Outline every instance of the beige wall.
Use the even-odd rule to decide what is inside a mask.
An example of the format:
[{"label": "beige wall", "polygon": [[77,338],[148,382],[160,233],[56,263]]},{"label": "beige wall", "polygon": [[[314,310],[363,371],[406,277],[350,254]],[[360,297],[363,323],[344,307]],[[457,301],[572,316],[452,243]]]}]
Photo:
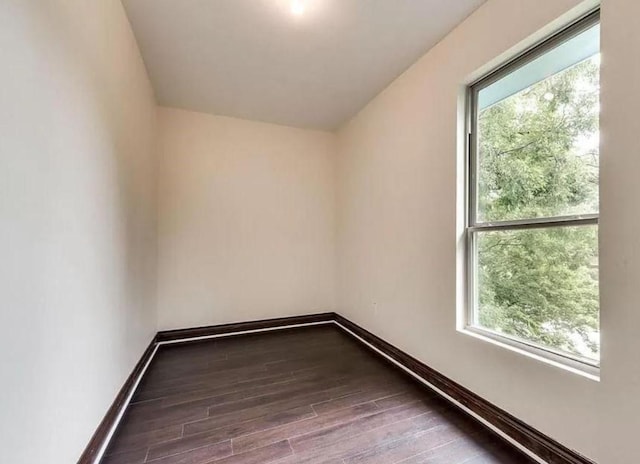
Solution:
[{"label": "beige wall", "polygon": [[334,305],[334,172],[335,136],[326,132],[311,131],[173,109],[161,108],[159,112],[159,149],[160,157],[159,200],[161,206],[159,220],[159,325],[161,329],[198,326],[332,310]]},{"label": "beige wall", "polygon": [[640,107],[640,29],[637,22],[640,17],[640,2],[625,0],[603,0],[602,16],[601,173],[600,268],[601,276],[602,382],[597,403],[600,407],[601,436],[594,438],[600,448],[598,456],[602,464],[624,464],[638,462],[638,432],[640,428],[640,296],[640,203],[640,146],[638,142],[640,131],[640,119],[637,112]]},{"label": "beige wall", "polygon": [[[490,0],[376,98],[336,135],[163,108],[157,110],[138,50],[119,0],[8,0],[0,3],[0,39],[4,69],[0,77],[0,319],[3,380],[0,384],[0,431],[3,463],[74,462],[157,327],[165,329],[292,315],[335,309],[544,432],[604,464],[628,464],[636,461],[635,433],[640,429],[640,346],[637,284],[640,280],[640,216],[635,213],[640,192],[639,172],[640,42],[640,1],[603,0],[602,29],[601,266],[602,334],[602,373],[600,383],[456,332],[461,220],[462,95],[465,84],[595,3],[575,0]],[[158,120],[159,190],[155,197],[155,116]],[[159,202],[158,246],[156,251],[156,197]]]},{"label": "beige wall", "polygon": [[594,6],[595,2],[522,0],[490,0],[378,96],[339,132],[338,183],[338,311],[544,432],[604,464],[627,464],[638,460],[634,436],[640,428],[640,351],[638,293],[640,278],[640,218],[638,214],[640,155],[637,140],[640,124],[636,109],[640,106],[640,30],[637,26],[640,2],[624,0],[604,0],[602,7],[602,143],[601,212],[602,373],[600,383],[456,331],[456,311],[460,309],[459,241],[462,223],[462,96],[465,85],[550,30]]},{"label": "beige wall", "polygon": [[0,387],[0,462],[28,464],[39,462],[68,464],[76,461],[154,332],[155,212],[153,145],[155,117],[154,100],[134,38],[119,0],[3,0],[0,4],[0,54],[3,63],[0,78],[0,328],[1,376]]}]

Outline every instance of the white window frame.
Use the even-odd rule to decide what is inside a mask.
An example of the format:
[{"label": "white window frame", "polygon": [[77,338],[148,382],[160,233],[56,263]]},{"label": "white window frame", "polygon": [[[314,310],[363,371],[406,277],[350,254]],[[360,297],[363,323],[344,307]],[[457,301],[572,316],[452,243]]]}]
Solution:
[{"label": "white window frame", "polygon": [[477,255],[476,238],[479,233],[493,231],[502,231],[558,227],[594,225],[598,226],[599,214],[590,214],[536,218],[532,219],[489,222],[478,222],[477,216],[477,111],[478,93],[483,89],[584,31],[600,23],[600,10],[596,9],[541,42],[469,86],[467,90],[467,146],[466,152],[467,156],[465,182],[465,259],[466,289],[465,294],[466,304],[464,330],[470,334],[514,350],[588,375],[596,379],[599,375],[600,362],[544,346],[513,336],[484,328],[475,323],[477,304]]}]

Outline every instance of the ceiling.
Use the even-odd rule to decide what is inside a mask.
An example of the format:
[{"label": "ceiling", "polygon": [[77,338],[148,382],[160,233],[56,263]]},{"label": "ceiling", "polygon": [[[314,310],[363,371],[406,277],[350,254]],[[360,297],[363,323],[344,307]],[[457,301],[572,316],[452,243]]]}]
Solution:
[{"label": "ceiling", "polygon": [[[160,105],[306,128],[333,130],[357,113],[362,107],[481,4],[485,0],[123,0]],[[292,11],[293,1],[301,2],[304,12],[296,16]]]}]

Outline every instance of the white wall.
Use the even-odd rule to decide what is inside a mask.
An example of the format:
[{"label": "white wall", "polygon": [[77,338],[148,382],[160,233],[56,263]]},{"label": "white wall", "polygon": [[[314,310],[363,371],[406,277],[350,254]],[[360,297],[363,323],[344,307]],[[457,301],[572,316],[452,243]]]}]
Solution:
[{"label": "white wall", "polygon": [[[159,112],[158,327],[166,329],[299,314],[335,309],[563,443],[605,464],[627,464],[637,461],[635,438],[640,425],[640,346],[637,284],[640,280],[640,215],[635,213],[640,195],[637,109],[640,105],[640,28],[640,1],[603,0],[602,25],[601,270],[602,330],[602,375],[599,383],[456,332],[458,239],[460,231],[461,97],[464,86],[490,68],[594,3],[571,0],[490,0],[377,97],[336,135],[161,108]],[[0,365],[0,460],[15,463],[74,463],[156,328],[155,104],[138,51],[119,0],[6,0],[0,3],[0,57],[4,66],[0,81],[0,316],[2,361]]]},{"label": "white wall", "polygon": [[601,436],[596,439],[600,446],[599,457],[602,464],[624,464],[638,462],[638,433],[640,427],[640,281],[640,217],[638,213],[640,202],[640,147],[638,136],[640,132],[640,119],[637,112],[640,107],[640,29],[637,22],[640,17],[640,2],[631,0],[603,0],[602,10],[601,133],[601,200],[600,245],[602,355],[602,384],[598,402],[601,412]]},{"label": "white wall", "polygon": [[159,111],[159,144],[160,162],[159,193],[159,248],[158,301],[160,329],[188,327],[326,311],[334,308],[335,241],[334,236],[334,177],[335,135],[325,132],[311,131],[161,107]]},{"label": "white wall", "polygon": [[604,0],[602,16],[601,279],[602,307],[602,370],[600,383],[456,331],[456,313],[459,309],[459,241],[462,223],[463,88],[489,69],[567,21],[594,6],[594,2],[579,3],[575,0],[489,0],[376,98],[339,132],[338,182],[338,311],[559,441],[604,464],[626,464],[637,461],[637,444],[634,438],[640,428],[640,350],[638,296],[640,277],[640,218],[637,203],[640,196],[638,135],[640,126],[637,109],[640,105],[640,31],[637,27],[640,3],[628,0]]},{"label": "white wall", "polygon": [[136,44],[119,0],[3,0],[0,4],[0,206],[0,353],[0,461],[15,464],[42,462],[68,464],[76,461],[154,332],[155,208],[153,145],[155,114],[153,97]]}]

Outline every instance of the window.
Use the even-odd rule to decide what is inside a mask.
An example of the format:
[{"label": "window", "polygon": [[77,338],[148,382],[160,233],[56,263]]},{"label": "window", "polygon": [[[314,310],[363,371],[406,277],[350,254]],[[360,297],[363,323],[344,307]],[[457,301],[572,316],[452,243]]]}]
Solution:
[{"label": "window", "polygon": [[548,357],[594,366],[599,364],[598,214],[599,202],[599,17],[596,11],[470,87],[469,92],[469,145],[467,242],[468,303],[467,329]]}]

